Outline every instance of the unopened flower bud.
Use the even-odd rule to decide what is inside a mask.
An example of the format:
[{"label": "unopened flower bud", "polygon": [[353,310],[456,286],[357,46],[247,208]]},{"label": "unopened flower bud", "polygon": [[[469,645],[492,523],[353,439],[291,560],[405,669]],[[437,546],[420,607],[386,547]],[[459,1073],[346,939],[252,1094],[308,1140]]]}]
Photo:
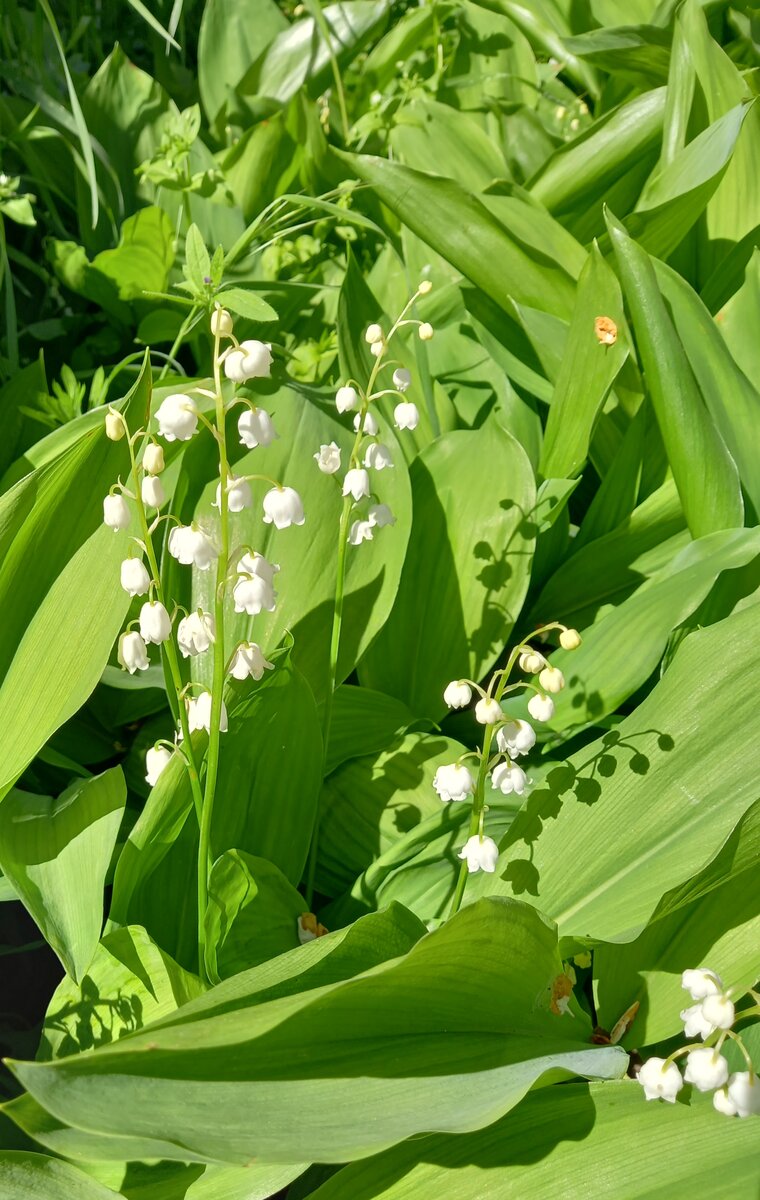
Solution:
[{"label": "unopened flower bud", "polygon": [[133,674],[137,671],[147,670],[150,666],[145,642],[142,636],[136,631],[131,631],[122,634],[119,640],[117,655],[117,660],[123,669]]},{"label": "unopened flower bud", "polygon": [[159,601],[149,601],[142,605],[139,616],[140,633],[144,641],[148,644],[160,644],[168,640],[171,636],[171,621],[165,606]]},{"label": "unopened flower bud", "polygon": [[105,497],[103,501],[103,519],[105,524],[116,532],[126,529],[130,523],[131,516],[129,508],[123,496],[119,494],[113,494]]},{"label": "unopened flower bud", "polygon": [[372,343],[370,347],[370,351],[373,356],[377,358],[381,356],[383,352],[385,343],[381,341],[377,341]]},{"label": "unopened flower bud", "polygon": [[425,279],[420,282],[418,286],[418,293],[422,295],[429,294],[432,289],[433,285],[432,281]]},{"label": "unopened flower bud", "polygon": [[132,597],[142,595],[148,592],[151,580],[150,575],[141,559],[134,557],[123,560],[121,565],[120,580],[122,588]]},{"label": "unopened flower bud", "polygon": [[557,694],[564,688],[565,684],[564,675],[560,669],[547,664],[539,674],[539,683],[545,691],[553,694]]},{"label": "unopened flower bud", "polygon": [[469,873],[474,873],[480,870],[492,874],[495,870],[499,855],[498,845],[489,837],[476,834],[470,837],[458,855],[459,859],[466,860]]},{"label": "unopened flower bud", "polygon": [[172,758],[172,753],[164,746],[155,746],[147,749],[145,762],[146,768],[145,779],[151,787],[155,786],[160,776]]},{"label": "unopened flower bud", "polygon": [[377,323],[372,323],[367,329],[365,333],[365,341],[369,344],[380,342],[383,340],[383,334],[382,327]]},{"label": "unopened flower bud", "polygon": [[567,651],[571,651],[578,648],[581,644],[582,640],[580,635],[576,629],[565,629],[560,634],[559,642],[562,648]]},{"label": "unopened flower bud", "polygon": [[105,419],[105,429],[107,437],[111,440],[118,441],[122,439],[126,433],[125,425],[120,413],[109,406]]},{"label": "unopened flower bud", "polygon": [[433,787],[443,802],[461,802],[474,792],[475,783],[469,770],[463,765],[454,763],[438,767],[433,778]]},{"label": "unopened flower bud", "polygon": [[544,668],[547,664],[546,660],[542,655],[535,651],[529,649],[520,654],[518,662],[519,667],[523,672],[531,674],[536,674]]},{"label": "unopened flower bud", "polygon": [[360,407],[361,403],[359,395],[356,389],[353,386],[345,385],[337,389],[335,400],[336,408],[339,413],[344,413],[350,411],[355,411]]},{"label": "unopened flower bud", "polygon": [[141,482],[141,498],[145,506],[158,509],[164,504],[166,498],[163,486],[160,479],[156,476],[145,474]]},{"label": "unopened flower bud", "polygon": [[145,471],[152,475],[158,475],[164,470],[165,464],[163,448],[155,442],[151,442],[146,447],[143,455],[142,464]]},{"label": "unopened flower bud", "polygon": [[289,487],[276,487],[265,494],[263,501],[263,523],[273,523],[277,529],[283,529],[293,525],[304,525],[305,517],[302,502],[297,492]]},{"label": "unopened flower bud", "polygon": [[304,945],[310,941],[320,937],[325,936],[328,932],[327,928],[317,921],[316,916],[312,913],[308,912],[300,915],[297,921],[297,933],[300,944]]},{"label": "unopened flower bud", "polygon": [[422,322],[418,328],[418,335],[420,340],[427,341],[432,339],[434,335],[434,331],[432,325],[427,322]]},{"label": "unopened flower bud", "polygon": [[211,314],[210,324],[212,334],[216,337],[229,337],[233,331],[233,320],[229,311],[223,308],[218,308]]},{"label": "unopened flower bud", "polygon": [[492,698],[484,697],[479,700],[475,707],[475,717],[478,722],[485,725],[495,724],[503,718],[503,711],[499,702]]},{"label": "unopened flower bud", "polygon": [[553,716],[554,712],[554,702],[550,697],[541,693],[535,693],[528,702],[527,706],[529,714],[536,720],[543,722],[550,720]]},{"label": "unopened flower bud", "polygon": [[455,681],[449,683],[443,693],[443,698],[448,707],[454,709],[458,709],[466,707],[471,702],[472,696],[472,690],[469,684],[463,681]]}]

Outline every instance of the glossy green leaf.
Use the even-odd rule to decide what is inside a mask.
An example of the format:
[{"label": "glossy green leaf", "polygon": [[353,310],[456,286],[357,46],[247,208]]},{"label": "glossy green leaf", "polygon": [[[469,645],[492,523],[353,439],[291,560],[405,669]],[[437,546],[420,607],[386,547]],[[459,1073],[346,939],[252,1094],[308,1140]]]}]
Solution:
[{"label": "glossy green leaf", "polygon": [[115,767],[96,777],[75,782],[56,799],[13,789],[0,806],[0,866],[75,983],[80,982],[94,954],[103,924],[103,888],[124,811],[126,789],[121,767]]},{"label": "glossy green leaf", "polygon": [[527,589],[536,528],[534,516],[535,488],[532,470],[522,447],[493,419],[474,432],[459,431],[444,435],[419,455],[410,468],[415,511],[409,547],[394,608],[383,629],[360,664],[361,682],[403,700],[418,716],[440,717],[445,710],[441,695],[449,680],[464,677],[479,679],[498,654],[518,616]]},{"label": "glossy green leaf", "polygon": [[338,688],[334,696],[329,740],[326,752],[326,774],[330,773],[349,759],[378,752],[398,734],[404,731],[415,719],[411,711],[399,700],[368,688],[345,684]]},{"label": "glossy green leaf", "polygon": [[76,1200],[116,1200],[118,1194],[97,1182],[75,1166],[40,1154],[2,1150],[0,1154],[0,1187],[5,1200],[60,1200],[64,1196],[76,1197]]},{"label": "glossy green leaf", "polygon": [[[743,509],[737,469],[714,422],[704,406],[683,346],[674,328],[658,287],[653,265],[646,252],[629,237],[619,224],[610,220],[609,230],[647,384],[691,533],[696,537],[712,531],[742,525]],[[693,471],[696,461],[700,464],[699,473]]]},{"label": "glossy green leaf", "polygon": [[400,109],[390,139],[396,158],[418,170],[434,173],[441,171],[470,190],[480,191],[495,180],[506,177],[508,169],[503,157],[494,143],[476,121],[465,113],[441,103],[420,97]]},{"label": "glossy green leaf", "polygon": [[220,856],[213,865],[209,882],[209,905],[206,922],[207,966],[213,977],[225,978],[298,946],[297,920],[306,910],[305,900],[272,862],[233,849]]},{"label": "glossy green leaf", "polygon": [[287,19],[273,0],[210,0],[204,5],[198,40],[198,80],[201,99],[209,121],[216,124],[226,109],[235,109],[235,90],[252,63],[259,59],[277,35],[288,28]]},{"label": "glossy green leaf", "polygon": [[[47,1064],[14,1062],[13,1070],[37,1101],[57,1116],[99,1132],[117,1131],[123,1136],[143,1136],[160,1127],[164,1141],[177,1143],[176,1157],[197,1152],[216,1162],[284,1161],[298,1148],[307,1159],[333,1161],[366,1154],[430,1129],[463,1132],[492,1122],[514,1105],[541,1076],[614,1078],[624,1071],[627,1059],[619,1048],[588,1046],[589,1028],[580,1011],[574,1019],[551,1012],[552,986],[561,969],[554,928],[531,907],[514,902],[486,901],[461,913],[442,929],[423,938],[407,955],[346,983],[248,1007],[212,1009],[214,990],[179,1014],[109,1048]],[[250,1111],[262,1114],[252,1127]],[[348,1082],[361,1078],[360,1089]]]},{"label": "glossy green leaf", "polygon": [[711,1180],[713,1186],[737,1195],[750,1194],[757,1183],[756,1134],[753,1121],[726,1120],[714,1111],[710,1097],[693,1091],[687,1104],[645,1103],[642,1088],[631,1079],[613,1083],[577,1084],[540,1090],[528,1096],[515,1112],[486,1129],[461,1137],[436,1137],[403,1145],[376,1157],[345,1167],[313,1193],[314,1200],[440,1200],[481,1200],[485,1197],[518,1197],[522,1200],[545,1200],[557,1191],[558,1181],[567,1200],[580,1200],[584,1196],[615,1196],[623,1200],[657,1200],[693,1194]]},{"label": "glossy green leaf", "polygon": [[219,302],[236,315],[258,322],[271,322],[277,320],[277,314],[270,304],[254,291],[236,287],[224,289],[218,293]]}]

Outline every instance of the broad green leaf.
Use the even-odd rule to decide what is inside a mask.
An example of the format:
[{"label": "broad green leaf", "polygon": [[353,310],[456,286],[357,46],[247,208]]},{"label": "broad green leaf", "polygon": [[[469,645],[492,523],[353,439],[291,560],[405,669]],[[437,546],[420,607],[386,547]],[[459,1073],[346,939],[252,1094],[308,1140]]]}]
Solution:
[{"label": "broad green leaf", "polygon": [[432,734],[408,733],[387,743],[380,753],[353,758],[334,771],[325,782],[320,799],[319,857],[316,878],[318,892],[334,897],[349,888],[357,876],[391,845],[425,818],[440,811],[441,802],[431,783],[438,766],[456,761],[465,749],[460,743]]},{"label": "broad green leaf", "polygon": [[566,1200],[613,1196],[621,1200],[664,1200],[697,1194],[707,1181],[728,1195],[750,1195],[757,1184],[756,1122],[723,1119],[713,1110],[711,1097],[692,1090],[688,1102],[671,1105],[644,1101],[642,1088],[632,1080],[587,1085],[575,1084],[539,1090],[527,1097],[515,1111],[488,1128],[461,1137],[434,1137],[412,1142],[341,1170],[312,1194],[315,1200],[458,1200],[517,1197],[521,1200],[546,1200],[560,1188]]},{"label": "broad green leaf", "polygon": [[237,287],[221,290],[217,295],[219,302],[233,313],[246,319],[258,322],[272,322],[278,319],[276,311],[255,291]]},{"label": "broad green leaf", "polygon": [[[580,277],[575,307],[568,334],[567,347],[553,393],[540,462],[540,470],[544,477],[571,477],[581,468],[586,457],[595,421],[609,391],[629,352],[620,287],[617,279],[594,244]],[[613,319],[618,331],[617,339],[612,346],[600,345],[595,333],[595,321],[599,316]]]},{"label": "broad green leaf", "polygon": [[329,741],[326,750],[325,768],[328,775],[349,759],[378,752],[395,737],[410,726],[415,719],[411,711],[399,700],[368,688],[345,684],[337,689],[334,696]]},{"label": "broad green leaf", "polygon": [[[647,384],[691,534],[696,537],[717,530],[742,525],[743,507],[737,469],[714,422],[704,406],[684,348],[676,332],[658,287],[654,268],[648,254],[611,218],[609,230]],[[694,471],[694,463],[700,463],[699,473]]]},{"label": "broad green leaf", "polygon": [[298,946],[297,919],[307,909],[304,899],[273,863],[261,858],[231,849],[214,862],[209,882],[209,906],[206,919],[207,967],[221,978],[229,977]]},{"label": "broad green leaf", "polygon": [[638,83],[661,84],[668,79],[671,36],[669,32],[656,26],[643,25],[620,25],[613,28],[595,29],[582,35],[565,39],[564,44],[569,51],[589,64],[616,76],[623,73],[632,75]]},{"label": "broad green leaf", "polygon": [[103,922],[103,888],[124,811],[126,789],[121,767],[115,767],[96,777],[75,782],[56,799],[13,789],[0,806],[0,866],[75,983],[80,982],[95,953]]},{"label": "broad green leaf", "polygon": [[[297,1146],[305,1159],[334,1162],[370,1153],[430,1129],[460,1133],[492,1122],[515,1104],[540,1078],[615,1078],[624,1072],[628,1057],[617,1047],[589,1047],[590,1026],[579,1009],[573,1018],[551,1010],[553,984],[562,971],[554,928],[531,907],[516,902],[487,900],[462,912],[439,931],[425,936],[408,954],[345,983],[247,1007],[214,1006],[216,988],[178,1013],[115,1045],[53,1063],[12,1063],[13,1071],[35,1099],[55,1116],[95,1131],[140,1138],[160,1128],[163,1141],[176,1143],[176,1158],[198,1153],[215,1162],[292,1161]],[[250,1112],[262,1114],[252,1126]]]},{"label": "broad green leaf", "polygon": [[610,1030],[620,1015],[637,1000],[640,1006],[634,1023],[624,1039],[625,1044],[639,1046],[656,1042],[684,1031],[680,1011],[693,1002],[681,987],[681,973],[685,969],[708,964],[739,997],[757,981],[757,949],[760,938],[760,802],[754,803],[712,861],[697,875],[664,896],[647,926],[635,941],[624,945],[609,944],[596,947],[593,966],[597,980],[597,1003],[599,1023]]},{"label": "broad green leaf", "polygon": [[594,96],[598,95],[598,85],[596,73],[565,46],[565,37],[570,31],[570,27],[560,14],[559,7],[550,0],[531,0],[530,4],[517,2],[513,0],[477,0],[485,8],[508,16],[532,46],[541,56],[554,57],[563,63],[568,75]]},{"label": "broad green leaf", "polygon": [[400,109],[390,136],[390,144],[394,152],[394,157],[418,170],[434,173],[442,173],[473,191],[480,191],[495,180],[504,178],[508,172],[506,163],[496,144],[471,116],[447,105],[419,97]]},{"label": "broad green leaf", "polygon": [[[106,437],[101,413],[97,422],[87,421],[80,437],[49,463],[23,478],[0,498],[0,604],[4,615],[0,636],[0,721],[5,737],[0,783],[1,798],[52,734],[74,714],[96,686],[126,612],[129,600],[119,585],[119,564],[127,549],[127,534],[114,532],[102,525],[102,499],[119,475],[127,475],[128,458],[124,443],[111,443]],[[145,419],[150,399],[150,373],[145,366],[124,403],[124,411],[132,429]]]},{"label": "broad green leaf", "polygon": [[198,80],[200,95],[210,125],[224,124],[224,113],[236,108],[235,90],[252,63],[259,59],[277,35],[288,28],[287,19],[273,0],[208,0],[203,9],[198,39]]},{"label": "broad green leaf", "polygon": [[442,436],[413,461],[410,473],[413,491],[414,515],[409,547],[395,604],[381,632],[361,662],[361,682],[403,700],[417,716],[441,717],[445,709],[441,693],[451,679],[466,677],[478,679],[497,657],[517,618],[527,590],[536,527],[534,518],[535,488],[532,470],[522,447],[492,418],[474,432],[457,431]]},{"label": "broad green leaf", "polygon": [[150,1022],[173,1011],[204,991],[200,981],[180,967],[150,939],[145,930],[138,925],[112,931],[102,939],[85,974],[78,984],[65,977],[52,995],[44,1021],[38,1059],[45,1060],[66,1056],[114,1042]]},{"label": "broad green leaf", "polygon": [[[451,179],[424,174],[409,167],[372,156],[340,155],[348,169],[373,187],[378,196],[407,226],[504,309],[511,299],[560,316],[567,316],[572,306],[574,294],[574,280],[568,272],[546,253],[546,229],[551,223],[548,217],[525,201],[515,200],[510,202],[520,230],[513,233],[502,222],[504,204],[498,217],[491,214],[485,202]],[[532,237],[523,238],[532,225]],[[489,197],[492,202],[509,198]],[[565,232],[556,226],[560,236]]]},{"label": "broad green leaf", "polygon": [[188,278],[196,292],[204,295],[206,284],[206,280],[210,275],[210,258],[201,234],[197,226],[193,223],[187,231],[185,239],[185,265]]},{"label": "broad green leaf", "polygon": [[[319,700],[326,686],[342,499],[338,480],[318,471],[313,456],[320,445],[334,441],[342,448],[344,465],[354,442],[350,413],[343,417],[293,388],[282,388],[271,396],[256,398],[271,413],[280,438],[267,447],[245,452],[231,463],[235,474],[261,474],[269,479],[253,483],[253,508],[232,516],[232,546],[249,545],[281,567],[276,579],[277,603],[275,611],[253,617],[235,612],[231,593],[225,608],[225,631],[230,655],[237,642],[248,638],[260,643],[265,653],[274,651],[288,630],[295,639],[294,660]],[[346,587],[338,681],[346,677],[384,622],[394,600],[409,534],[411,500],[408,474],[393,430],[381,421],[382,439],[391,450],[395,466],[372,475],[374,499],[389,504],[397,524],[377,531],[374,541],[347,550]],[[211,437],[199,433],[185,451],[177,487],[175,511],[185,522],[195,518],[212,529],[219,523],[213,504],[218,483],[218,458]],[[304,503],[305,525],[279,531],[261,521],[261,498],[271,488],[270,478],[296,488]],[[168,593],[191,609],[200,604],[211,612],[214,572],[189,571],[166,556],[164,567]],[[192,660],[193,673],[201,682],[210,683],[211,665],[201,656]],[[231,423],[229,439],[231,447],[237,440]]]},{"label": "broad green leaf", "polygon": [[62,1200],[63,1196],[76,1197],[76,1200],[117,1200],[118,1194],[90,1177],[74,1165],[40,1154],[2,1150],[0,1154],[0,1186],[4,1200]]}]

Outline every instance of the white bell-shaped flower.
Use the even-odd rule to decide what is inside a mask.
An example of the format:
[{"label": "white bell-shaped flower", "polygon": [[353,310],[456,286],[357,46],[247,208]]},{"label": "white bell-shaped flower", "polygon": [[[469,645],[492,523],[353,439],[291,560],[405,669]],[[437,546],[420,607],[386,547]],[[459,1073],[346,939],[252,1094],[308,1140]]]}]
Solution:
[{"label": "white bell-shaped flower", "polygon": [[477,703],[474,710],[476,719],[480,724],[489,725],[495,724],[503,718],[503,711],[498,701],[491,697],[483,697]]},{"label": "white bell-shaped flower", "polygon": [[356,411],[360,408],[361,403],[358,391],[353,386],[345,385],[337,389],[335,399],[335,403],[337,410],[340,414],[352,411]]},{"label": "white bell-shaped flower", "polygon": [[169,553],[180,563],[184,565],[193,565],[200,570],[208,570],[211,565],[218,557],[218,551],[208,535],[195,526],[176,526],[169,532],[168,545]]},{"label": "white bell-shaped flower", "polygon": [[389,449],[384,445],[380,443],[375,443],[368,446],[365,454],[364,467],[371,469],[382,470],[385,468],[394,466]]},{"label": "white bell-shaped flower", "polygon": [[669,1103],[675,1103],[676,1097],[683,1086],[683,1080],[677,1066],[672,1062],[665,1066],[666,1060],[660,1057],[652,1057],[643,1064],[638,1073],[638,1081],[644,1089],[646,1100],[662,1099]]},{"label": "white bell-shaped flower", "polygon": [[685,1082],[692,1083],[700,1092],[707,1092],[723,1086],[728,1081],[728,1065],[726,1059],[711,1047],[703,1047],[690,1051],[687,1056],[684,1077]]},{"label": "white bell-shaped flower", "polygon": [[460,680],[450,681],[443,693],[443,698],[448,707],[454,709],[460,709],[465,707],[472,701],[472,690],[469,684]]},{"label": "white bell-shaped flower", "polygon": [[[250,484],[245,478],[230,474],[227,481],[227,503],[229,512],[236,513],[251,507],[252,503],[252,496]],[[221,503],[221,482],[217,486],[214,506],[219,508]]]},{"label": "white bell-shaped flower", "polygon": [[367,411],[364,416],[362,421],[362,413],[357,413],[354,418],[353,425],[355,432],[359,432],[361,427],[363,433],[369,436],[376,436],[379,431],[379,425],[373,413]]},{"label": "white bell-shaped flower", "polygon": [[160,601],[148,601],[141,606],[139,617],[140,633],[146,644],[160,644],[168,640],[171,636],[171,620],[165,606]]},{"label": "white bell-shaped flower", "polygon": [[684,1032],[686,1037],[690,1039],[697,1037],[705,1039],[711,1035],[715,1027],[704,1017],[701,1002],[685,1009],[680,1012],[680,1017],[684,1024]]},{"label": "white bell-shaped flower", "polygon": [[233,320],[229,311],[220,307],[211,314],[210,325],[212,335],[222,337],[229,337],[233,331]]},{"label": "white bell-shaped flower", "polygon": [[243,411],[238,420],[238,433],[241,444],[250,450],[259,446],[266,447],[279,438],[271,417],[268,412],[260,408],[251,408]]},{"label": "white bell-shaped flower", "polygon": [[[199,695],[188,700],[187,705],[189,732],[200,730],[210,731],[212,704],[212,695],[210,691],[202,690]],[[220,732],[226,732],[228,728],[228,719],[226,707],[222,701],[220,716],[219,727]]]},{"label": "white bell-shaped flower", "polygon": [[529,700],[527,706],[529,714],[536,720],[542,722],[548,721],[553,717],[554,711],[554,702],[550,697],[541,693],[535,693]]},{"label": "white bell-shaped flower", "polygon": [[412,380],[411,372],[408,369],[399,367],[393,373],[392,379],[394,387],[397,391],[404,393],[410,387]]},{"label": "white bell-shaped flower", "polygon": [[498,729],[496,735],[497,746],[502,753],[514,758],[528,753],[536,743],[536,735],[532,726],[527,722],[520,719],[515,719],[507,722]]},{"label": "white bell-shaped flower", "polygon": [[141,483],[141,496],[143,503],[146,507],[158,509],[165,503],[166,498],[163,486],[159,477],[148,474],[144,474]]},{"label": "white bell-shaped flower", "polygon": [[136,631],[130,631],[122,634],[119,640],[117,655],[117,660],[122,668],[132,674],[139,670],[146,670],[150,666],[145,642],[142,636]]},{"label": "white bell-shaped flower", "polygon": [[379,528],[395,525],[396,519],[389,506],[382,504],[378,504],[370,505],[368,512],[368,519],[370,524]]},{"label": "white bell-shaped flower", "polygon": [[499,855],[498,845],[489,837],[476,834],[470,837],[458,855],[459,859],[466,860],[469,874],[481,870],[488,873],[494,873]]},{"label": "white bell-shaped flower", "polygon": [[173,757],[171,752],[165,746],[155,746],[147,749],[145,762],[146,768],[145,779],[151,787],[155,786],[160,776]]},{"label": "white bell-shaped flower", "polygon": [[192,401],[184,394],[178,393],[170,395],[163,400],[156,413],[156,417],[159,427],[159,435],[163,437],[168,441],[189,441],[197,430],[198,422],[198,412]]},{"label": "white bell-shaped flower", "polygon": [[343,482],[342,493],[343,497],[351,495],[356,502],[370,495],[370,484],[369,475],[366,469],[362,468],[352,468],[347,473]]},{"label": "white bell-shaped flower", "polygon": [[258,615],[262,611],[274,611],[276,602],[276,593],[271,584],[267,580],[256,575],[245,577],[239,575],[233,589],[233,598],[236,612],[245,612],[252,616]]},{"label": "white bell-shaped flower", "polygon": [[154,442],[150,442],[146,447],[143,455],[142,464],[145,471],[152,475],[158,475],[165,469],[165,461],[163,448],[158,444]]},{"label": "white bell-shaped flower", "polygon": [[103,501],[103,520],[105,525],[111,528],[116,532],[126,529],[130,523],[131,516],[129,508],[122,494],[108,494]]},{"label": "white bell-shaped flower", "polygon": [[527,786],[527,777],[524,771],[519,766],[509,763],[499,763],[493,770],[491,778],[493,790],[499,790],[506,795],[513,793],[520,795],[524,794]]},{"label": "white bell-shaped flower", "polygon": [[271,562],[258,552],[244,554],[240,560],[237,570],[238,574],[256,576],[267,582],[271,587],[274,583],[274,577],[280,570],[280,566]]},{"label": "white bell-shaped flower", "polygon": [[251,642],[243,642],[237,647],[230,666],[230,673],[233,678],[240,680],[250,677],[257,681],[261,679],[265,670],[274,669],[274,664],[266,660],[258,644]]},{"label": "white bell-shaped flower", "polygon": [[352,522],[349,532],[348,539],[349,543],[355,546],[360,544],[364,541],[373,540],[374,534],[374,523],[367,519]]},{"label": "white bell-shaped flower", "polygon": [[536,674],[542,670],[547,664],[545,658],[537,652],[532,650],[526,650],[520,654],[518,662],[519,667],[523,672],[531,674]]},{"label": "white bell-shaped flower", "polygon": [[121,564],[120,579],[122,588],[132,597],[143,595],[148,592],[151,580],[150,575],[141,559],[134,557],[125,559]]},{"label": "white bell-shaped flower", "polygon": [[383,340],[383,334],[382,327],[377,323],[371,323],[368,327],[365,333],[365,340],[369,345]]},{"label": "white bell-shaped flower", "polygon": [[370,345],[370,351],[373,356],[377,358],[381,356],[385,348],[385,342],[381,340],[375,342]]},{"label": "white bell-shaped flower", "polygon": [[293,525],[304,525],[305,517],[301,498],[295,490],[289,487],[276,487],[265,494],[263,501],[263,523],[273,523],[277,529],[283,529]]},{"label": "white bell-shaped flower", "polygon": [[113,441],[119,441],[126,435],[126,429],[123,419],[119,412],[113,408],[109,407],[105,417],[105,426],[106,436]]},{"label": "white bell-shaped flower", "polygon": [[565,686],[564,675],[560,669],[547,664],[541,671],[538,678],[539,683],[546,693],[558,694]]},{"label": "white bell-shaped flower", "polygon": [[253,338],[240,343],[239,348],[229,351],[224,360],[225,375],[234,382],[241,383],[254,378],[266,378],[270,376],[273,357],[271,351],[271,344],[262,342]]},{"label": "white bell-shaped flower", "polygon": [[177,630],[177,643],[184,658],[195,656],[206,652],[215,641],[215,620],[211,613],[195,611],[189,614],[180,621]]},{"label": "white bell-shaped flower", "polygon": [[331,475],[340,470],[341,464],[341,451],[339,446],[334,441],[328,444],[324,444],[320,445],[319,451],[313,455],[319,469],[324,474]]},{"label": "white bell-shaped flower", "polygon": [[419,411],[417,407],[413,402],[407,401],[401,401],[394,409],[394,422],[397,428],[402,429],[415,430],[419,422]]},{"label": "white bell-shaped flower", "polygon": [[735,1008],[733,1002],[726,996],[722,994],[709,995],[701,1001],[702,1014],[705,1020],[711,1023],[714,1029],[728,1030],[733,1026],[735,1018]]},{"label": "white bell-shaped flower", "polygon": [[688,991],[693,999],[701,1000],[711,995],[715,995],[723,992],[723,982],[717,974],[705,968],[687,969],[682,972],[682,988]]},{"label": "white bell-shaped flower", "polygon": [[560,634],[560,644],[563,649],[570,651],[578,648],[582,643],[581,637],[577,630],[573,629],[565,629]]},{"label": "white bell-shaped flower", "polygon": [[432,339],[434,335],[434,331],[432,325],[427,322],[422,322],[418,327],[418,335],[420,340],[427,341]]},{"label": "white bell-shaped flower", "polygon": [[729,1116],[737,1116],[745,1118],[755,1115],[760,1115],[760,1080],[755,1072],[747,1071],[732,1073],[726,1086],[714,1094],[713,1103],[717,1111]]},{"label": "white bell-shaped flower", "polygon": [[472,776],[467,767],[461,764],[453,763],[438,767],[433,778],[433,787],[443,802],[456,802],[466,800],[474,791],[475,784]]}]

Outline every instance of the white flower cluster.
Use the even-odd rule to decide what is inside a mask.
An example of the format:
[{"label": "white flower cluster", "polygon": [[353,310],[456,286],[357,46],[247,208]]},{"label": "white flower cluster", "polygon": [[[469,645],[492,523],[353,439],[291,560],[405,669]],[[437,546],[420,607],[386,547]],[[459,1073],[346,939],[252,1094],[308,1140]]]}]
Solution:
[{"label": "white flower cluster", "polygon": [[[135,489],[134,494],[117,483],[103,502],[103,522],[117,532],[130,527],[132,513],[128,500],[135,501],[143,538],[132,538],[140,553],[131,553],[121,564],[121,585],[130,597],[147,596],[136,622],[138,629],[128,628],[119,639],[117,657],[121,666],[131,674],[149,669],[148,645],[170,644],[169,653],[174,653],[174,643],[184,659],[206,653],[218,640],[215,616],[201,609],[183,616],[174,630],[174,618],[163,601],[150,538],[161,519],[177,520],[169,514],[159,515],[167,499],[159,477],[165,466],[163,446],[150,439],[138,464],[133,446],[146,437],[141,430],[129,439]],[[271,345],[255,340],[236,342],[230,313],[218,307],[211,318],[211,331],[217,342],[226,337],[232,344],[216,358],[217,370],[223,364],[225,376],[235,384],[269,376],[272,360]],[[236,611],[253,615],[274,609],[276,597],[272,580],[279,567],[248,549],[239,560],[233,594]],[[205,571],[218,564],[222,549],[211,527],[194,521],[190,525],[174,524],[167,539],[167,552],[181,564]],[[165,397],[155,413],[159,436],[169,443],[190,441],[206,419],[188,394],[176,393]],[[276,484],[262,498],[262,521],[279,529],[304,523],[304,509],[296,490]],[[278,436],[269,413],[238,396],[232,402],[246,405],[237,425],[240,443],[247,448],[266,447]],[[226,670],[232,678],[261,680],[264,671],[273,667],[255,642],[239,643]],[[213,700],[211,691],[202,690],[195,696],[185,696],[181,696],[185,705],[187,732],[211,729]],[[253,506],[250,479],[226,472],[224,509],[228,513],[238,513]],[[146,754],[146,780],[152,787],[172,758],[172,749],[158,743]],[[105,420],[107,437],[116,441],[129,434],[121,413],[109,407]],[[218,731],[228,731],[227,710],[221,703]],[[222,481],[217,486],[214,507],[222,510]],[[150,572],[142,558],[148,554]]]},{"label": "white flower cluster", "polygon": [[[673,1104],[685,1081],[703,1092],[713,1092],[713,1104],[717,1111],[729,1116],[747,1117],[760,1113],[760,1084],[738,1034],[731,1032],[736,1016],[730,989],[725,989],[721,978],[710,969],[686,969],[682,975],[682,985],[696,1003],[688,1006],[680,1013],[686,1036],[708,1039],[718,1034],[715,1045],[692,1044],[678,1050],[667,1059],[655,1056],[647,1060],[639,1070],[638,1079],[647,1100],[660,1099]],[[720,1052],[726,1037],[732,1037],[742,1048],[749,1070],[729,1074],[728,1062]],[[683,1077],[674,1059],[686,1053],[686,1064]]]}]

